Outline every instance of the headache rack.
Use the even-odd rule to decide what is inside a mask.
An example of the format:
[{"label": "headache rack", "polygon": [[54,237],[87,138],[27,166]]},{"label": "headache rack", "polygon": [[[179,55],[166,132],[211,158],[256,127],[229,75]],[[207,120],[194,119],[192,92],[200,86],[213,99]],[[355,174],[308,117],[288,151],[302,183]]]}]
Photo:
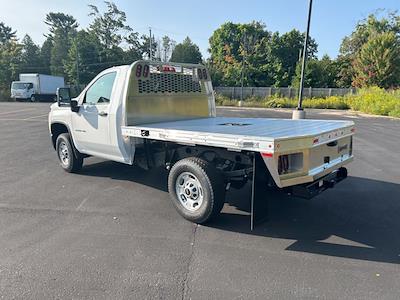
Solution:
[{"label": "headache rack", "polygon": [[131,65],[131,69],[125,104],[126,114],[126,125],[131,125],[144,124],[165,121],[202,118],[215,116],[215,101],[211,82],[209,74],[207,70],[203,65],[197,64],[167,63],[148,61],[138,61]]}]

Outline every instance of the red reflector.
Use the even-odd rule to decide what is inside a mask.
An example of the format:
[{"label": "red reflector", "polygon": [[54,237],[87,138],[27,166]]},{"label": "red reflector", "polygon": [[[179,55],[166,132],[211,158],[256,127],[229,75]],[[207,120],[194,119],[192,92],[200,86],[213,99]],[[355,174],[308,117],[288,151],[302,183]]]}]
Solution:
[{"label": "red reflector", "polygon": [[355,128],[353,128],[352,127],[351,132],[355,132]]},{"label": "red reflector", "polygon": [[270,153],[264,152],[260,154],[263,156],[261,157],[270,157],[268,158],[273,157],[273,153]]},{"label": "red reflector", "polygon": [[315,144],[319,142],[319,139],[317,138],[313,140],[313,144]]}]

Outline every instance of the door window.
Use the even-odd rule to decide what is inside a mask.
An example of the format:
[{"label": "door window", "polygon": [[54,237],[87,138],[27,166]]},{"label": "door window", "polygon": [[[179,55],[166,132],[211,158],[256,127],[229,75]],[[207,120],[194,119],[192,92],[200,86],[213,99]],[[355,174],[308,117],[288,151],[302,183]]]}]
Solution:
[{"label": "door window", "polygon": [[116,75],[116,71],[111,73],[108,73],[104,75],[97,79],[93,85],[87,90],[85,98],[85,103],[94,105],[99,104],[108,104],[110,101],[112,90]]}]

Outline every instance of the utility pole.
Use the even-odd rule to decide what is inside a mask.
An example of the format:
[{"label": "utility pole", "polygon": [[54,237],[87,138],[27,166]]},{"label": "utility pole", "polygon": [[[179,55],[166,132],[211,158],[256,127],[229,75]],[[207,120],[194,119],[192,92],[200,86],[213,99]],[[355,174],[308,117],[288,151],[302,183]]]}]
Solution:
[{"label": "utility pole", "polygon": [[302,107],[303,96],[304,82],[304,77],[306,62],[307,57],[308,53],[307,53],[309,34],[310,25],[312,8],[312,0],[309,0],[309,6],[307,23],[307,27],[304,41],[304,45],[302,59],[301,77],[300,80],[299,94],[298,105],[295,111],[293,111],[292,118],[295,119],[305,119],[305,112]]},{"label": "utility pole", "polygon": [[244,82],[245,62],[246,56],[248,53],[248,43],[249,41],[247,39],[246,32],[245,32],[242,37],[242,56],[241,75],[241,91],[239,104],[240,108],[243,104],[243,90]]},{"label": "utility pole", "polygon": [[152,60],[152,34],[151,27],[149,27],[149,37],[150,35],[149,44],[149,59]]},{"label": "utility pole", "polygon": [[77,74],[76,79],[76,83],[79,90],[79,80],[80,82],[79,73],[79,57],[78,48],[76,48],[77,52],[76,50],[76,70]]}]

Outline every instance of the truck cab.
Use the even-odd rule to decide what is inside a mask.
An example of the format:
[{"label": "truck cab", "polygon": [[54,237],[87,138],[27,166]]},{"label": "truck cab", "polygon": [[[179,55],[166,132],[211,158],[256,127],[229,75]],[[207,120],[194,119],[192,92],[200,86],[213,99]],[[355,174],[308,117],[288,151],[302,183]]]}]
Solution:
[{"label": "truck cab", "polygon": [[30,99],[31,97],[34,93],[34,89],[33,84],[32,82],[14,81],[13,81],[11,85],[11,98],[18,99]]},{"label": "truck cab", "polygon": [[251,201],[252,209],[252,227],[259,218],[256,207],[264,205],[269,191],[273,190],[307,198],[313,197],[347,177],[347,170],[343,167],[353,159],[353,146],[354,122],[348,121],[264,119],[258,118],[233,118],[217,117],[211,80],[207,69],[202,65],[145,61],[137,61],[131,65],[115,67],[103,71],[93,79],[78,97],[71,99],[69,89],[59,88],[57,95],[58,102],[52,105],[49,115],[49,128],[53,145],[56,151],[62,168],[68,172],[80,172],[85,157],[94,156],[144,168],[164,167],[169,171],[168,186],[173,205],[184,218],[197,223],[204,223],[218,215],[225,201],[225,192],[230,188],[242,188],[249,180],[252,185]]}]

